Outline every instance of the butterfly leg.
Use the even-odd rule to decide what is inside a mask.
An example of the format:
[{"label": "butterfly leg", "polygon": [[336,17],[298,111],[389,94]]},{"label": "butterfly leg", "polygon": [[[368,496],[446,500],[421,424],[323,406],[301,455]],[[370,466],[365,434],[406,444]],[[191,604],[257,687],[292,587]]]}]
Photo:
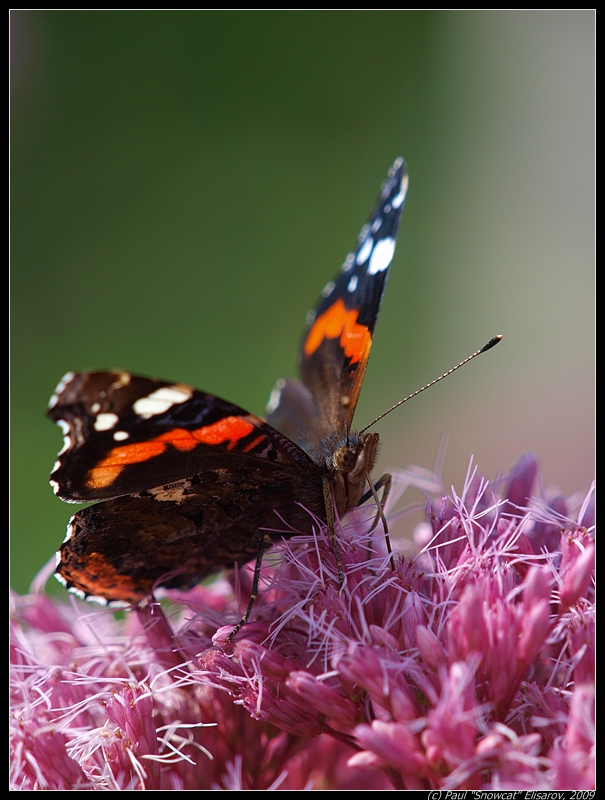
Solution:
[{"label": "butterfly leg", "polygon": [[[385,505],[392,485],[392,476],[388,473],[386,473],[373,484],[374,493],[371,489],[364,493],[359,502],[360,506],[372,497],[375,497],[375,491],[376,493],[383,487],[383,493],[381,501],[382,508]],[[373,524],[372,529],[375,527],[381,514],[378,511],[376,520]]]},{"label": "butterfly leg", "polygon": [[328,533],[331,540],[338,570],[339,584],[341,588],[344,586],[344,571],[341,557],[337,542],[335,529],[336,523],[336,519],[334,509],[334,501],[332,489],[329,478],[325,477],[322,480],[324,501],[326,512],[326,517],[328,528]]},{"label": "butterfly leg", "polygon": [[[393,556],[388,529],[388,525],[384,513],[384,509],[392,484],[392,476],[386,472],[374,485],[368,474],[369,491],[364,494],[360,501],[360,505],[371,497],[373,497],[377,506],[377,512],[373,523],[371,527],[370,532],[374,530],[380,520],[382,521],[386,544],[391,570],[395,569]],[[383,489],[382,498],[378,498],[378,490]]]},{"label": "butterfly leg", "polygon": [[265,540],[262,536],[259,542],[259,548],[255,564],[251,594],[247,607],[241,619],[234,628],[227,638],[229,645],[235,636],[239,631],[248,621],[253,607],[258,595],[258,589],[263,556],[265,549]]}]

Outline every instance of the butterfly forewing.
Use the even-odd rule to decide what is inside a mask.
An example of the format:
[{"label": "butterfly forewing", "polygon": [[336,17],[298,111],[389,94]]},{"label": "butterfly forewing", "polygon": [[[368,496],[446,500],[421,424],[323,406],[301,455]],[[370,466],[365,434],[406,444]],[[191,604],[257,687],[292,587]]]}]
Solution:
[{"label": "butterfly forewing", "polygon": [[310,315],[300,350],[300,371],[303,382],[309,389],[316,402],[322,430],[347,432],[350,428],[366,368],[375,327],[394,251],[408,183],[407,171],[403,159],[398,159],[391,168],[371,217],[360,233],[356,249],[348,255],[337,277],[325,287],[318,304]]},{"label": "butterfly forewing", "polygon": [[211,468],[230,467],[236,458],[242,463],[262,461],[266,468],[285,466],[306,473],[313,472],[314,464],[298,447],[257,417],[230,403],[182,384],[173,384],[120,372],[92,372],[65,376],[51,399],[48,416],[63,428],[65,444],[51,475],[51,482],[60,498],[75,502],[110,498],[145,490],[200,473]]}]

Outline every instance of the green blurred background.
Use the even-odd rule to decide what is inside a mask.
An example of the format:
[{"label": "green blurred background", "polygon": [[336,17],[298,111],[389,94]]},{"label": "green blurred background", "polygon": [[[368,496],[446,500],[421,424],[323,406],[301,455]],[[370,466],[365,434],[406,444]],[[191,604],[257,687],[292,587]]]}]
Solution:
[{"label": "green blurred background", "polygon": [[21,592],[61,542],[72,509],[53,496],[47,479],[63,437],[43,416],[49,395],[66,370],[115,367],[189,383],[261,414],[276,376],[292,374],[305,315],[354,243],[393,159],[402,154],[409,164],[410,187],[396,254],[356,420],[360,426],[500,332],[506,337],[497,349],[379,423],[383,443],[379,467],[432,466],[442,432],[450,434],[444,469],[445,484],[460,486],[471,454],[488,478],[506,470],[527,450],[539,454],[544,485],[570,493],[587,489],[593,473],[594,93],[594,16],[591,11],[429,12],[12,11],[12,585]]}]

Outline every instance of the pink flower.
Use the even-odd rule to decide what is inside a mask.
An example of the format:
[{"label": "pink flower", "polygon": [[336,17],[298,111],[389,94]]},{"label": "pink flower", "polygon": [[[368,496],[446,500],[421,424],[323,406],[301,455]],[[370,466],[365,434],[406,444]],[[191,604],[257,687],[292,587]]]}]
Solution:
[{"label": "pink flower", "polygon": [[[339,542],[346,580],[341,590],[332,545],[320,525],[315,536],[295,537],[276,548],[263,567],[261,591],[250,622],[228,641],[250,591],[249,569],[241,571],[237,592],[224,580],[184,593],[168,592],[162,603],[150,603],[119,621],[110,613],[73,600],[70,605],[56,603],[41,593],[15,598],[12,619],[12,696],[11,785],[13,789],[155,790],[446,789],[590,789],[594,787],[594,534],[591,496],[575,513],[562,497],[536,497],[537,460],[525,455],[505,482],[490,483],[473,472],[460,493],[427,500],[427,522],[416,538],[424,544],[412,562],[396,554],[392,571],[380,531],[371,532],[372,509],[356,509],[345,520]],[[394,480],[410,483],[410,473]]]}]

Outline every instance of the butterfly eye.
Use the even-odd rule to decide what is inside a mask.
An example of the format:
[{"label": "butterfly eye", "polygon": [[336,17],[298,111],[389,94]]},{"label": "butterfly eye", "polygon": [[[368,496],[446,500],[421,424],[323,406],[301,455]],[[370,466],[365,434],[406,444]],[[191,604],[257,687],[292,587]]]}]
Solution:
[{"label": "butterfly eye", "polygon": [[339,472],[346,473],[350,473],[355,467],[357,460],[357,455],[355,451],[346,446],[341,446],[334,452],[333,459],[334,466]]}]

